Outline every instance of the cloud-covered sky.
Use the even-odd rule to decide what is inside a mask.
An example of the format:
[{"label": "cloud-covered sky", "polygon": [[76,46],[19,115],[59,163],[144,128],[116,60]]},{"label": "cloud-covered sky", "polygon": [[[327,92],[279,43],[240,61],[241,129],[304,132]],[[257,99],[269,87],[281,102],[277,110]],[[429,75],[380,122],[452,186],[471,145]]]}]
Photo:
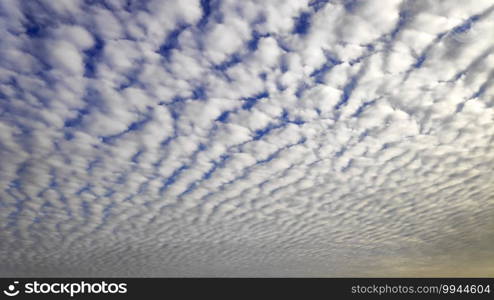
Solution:
[{"label": "cloud-covered sky", "polygon": [[0,2],[0,276],[494,276],[494,1],[372,0],[217,1],[151,0],[146,1],[5,0]]}]

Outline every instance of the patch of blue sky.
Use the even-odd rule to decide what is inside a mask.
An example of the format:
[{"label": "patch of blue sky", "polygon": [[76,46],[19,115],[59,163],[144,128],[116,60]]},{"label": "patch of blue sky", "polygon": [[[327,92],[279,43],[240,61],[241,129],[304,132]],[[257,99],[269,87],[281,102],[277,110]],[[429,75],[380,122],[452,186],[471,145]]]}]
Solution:
[{"label": "patch of blue sky", "polygon": [[343,5],[346,11],[351,12],[352,12],[362,3],[359,3],[359,0],[345,0],[343,3]]},{"label": "patch of blue sky", "polygon": [[321,9],[325,7],[328,3],[331,3],[331,0],[311,0],[309,3],[309,7],[313,8],[315,12],[317,12]]},{"label": "patch of blue sky", "polygon": [[422,67],[423,64],[426,60],[427,56],[424,54],[423,54],[419,56],[416,61],[414,65],[412,66],[417,69]]},{"label": "patch of blue sky", "polygon": [[392,30],[389,35],[390,39],[390,41],[394,41],[398,35],[406,25],[409,20],[411,16],[411,12],[405,9],[404,10],[400,10],[397,24],[396,25]]},{"label": "patch of blue sky", "polygon": [[171,56],[172,50],[177,49],[179,49],[179,44],[178,39],[181,33],[189,27],[189,25],[179,25],[178,27],[169,33],[167,37],[163,43],[159,48],[157,52],[161,55],[168,61],[170,60]]},{"label": "patch of blue sky", "polygon": [[350,98],[353,91],[357,86],[358,78],[358,76],[355,76],[350,78],[350,79],[346,84],[343,89],[343,92],[339,102],[335,105],[335,110],[338,110],[347,103]]},{"label": "patch of blue sky", "polygon": [[360,106],[358,108],[352,116],[352,117],[357,118],[364,112],[366,108],[375,104],[377,100],[374,99],[374,100],[364,102],[364,103]]},{"label": "patch of blue sky", "polygon": [[224,72],[230,68],[241,63],[242,61],[241,55],[239,53],[235,53],[231,55],[231,56],[221,63],[213,67],[214,69],[219,71]]},{"label": "patch of blue sky", "polygon": [[324,82],[324,77],[335,65],[339,65],[343,62],[332,55],[328,53],[327,52],[326,57],[327,61],[319,68],[313,71],[309,76],[314,78],[315,82],[318,83],[323,84]]},{"label": "patch of blue sky", "polygon": [[83,200],[80,205],[81,212],[81,216],[86,219],[90,218],[92,214],[91,208],[91,204],[89,201]]},{"label": "patch of blue sky", "polygon": [[207,95],[207,89],[203,86],[197,86],[192,92],[192,99],[197,100],[205,100],[208,98]]},{"label": "patch of blue sky", "polygon": [[249,110],[261,99],[270,97],[269,96],[269,93],[266,91],[260,93],[250,97],[242,98],[243,103],[242,108],[242,109]]},{"label": "patch of blue sky", "polygon": [[268,33],[262,34],[257,31],[257,30],[253,30],[255,31],[252,31],[252,36],[250,40],[248,41],[247,42],[247,49],[253,52],[254,51],[258,49],[258,45],[261,38],[269,37],[271,35]]},{"label": "patch of blue sky", "polygon": [[165,180],[164,181],[162,186],[160,187],[159,192],[160,195],[163,195],[170,186],[177,180],[181,173],[189,168],[189,166],[187,165],[183,165],[177,169]]},{"label": "patch of blue sky", "polygon": [[294,34],[305,35],[308,33],[311,25],[311,18],[312,14],[309,12],[303,12],[296,18],[293,32]]},{"label": "patch of blue sky", "polygon": [[104,48],[105,44],[103,40],[97,36],[95,36],[94,41],[95,41],[94,46],[82,52],[85,54],[84,67],[84,75],[85,77],[94,78],[96,74],[96,69],[99,62],[100,61],[102,52]]},{"label": "patch of blue sky", "polygon": [[227,123],[228,121],[229,116],[231,112],[232,111],[225,111],[215,120],[222,123]]},{"label": "patch of blue sky", "polygon": [[138,131],[143,128],[146,124],[152,120],[152,118],[151,114],[146,114],[145,117],[137,121],[132,122],[128,127],[127,129],[119,133],[113,135],[100,137],[101,141],[104,143],[108,144],[128,133],[136,131]]},{"label": "patch of blue sky", "polygon": [[197,22],[197,27],[201,30],[206,30],[206,28],[208,24],[211,20],[221,24],[223,17],[223,16],[220,9],[221,1],[219,0],[200,0],[200,4],[202,9],[202,16],[198,23]]}]

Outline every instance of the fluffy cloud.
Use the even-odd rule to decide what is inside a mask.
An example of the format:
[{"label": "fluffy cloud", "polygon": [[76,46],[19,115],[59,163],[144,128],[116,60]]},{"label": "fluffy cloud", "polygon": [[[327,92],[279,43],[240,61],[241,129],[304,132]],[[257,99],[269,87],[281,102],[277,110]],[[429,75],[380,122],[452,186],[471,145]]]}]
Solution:
[{"label": "fluffy cloud", "polygon": [[0,214],[0,275],[8,276],[493,276],[494,212],[492,173],[494,166],[494,57],[492,44],[494,4],[492,0],[474,1],[311,1],[5,1],[0,4]]}]

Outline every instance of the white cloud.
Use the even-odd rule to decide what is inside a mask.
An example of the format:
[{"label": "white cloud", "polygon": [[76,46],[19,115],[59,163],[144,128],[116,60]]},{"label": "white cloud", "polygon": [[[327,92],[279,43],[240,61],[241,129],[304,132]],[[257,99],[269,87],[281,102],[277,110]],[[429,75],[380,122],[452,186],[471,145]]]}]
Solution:
[{"label": "white cloud", "polygon": [[307,1],[225,1],[220,3],[195,1],[153,1],[127,4],[117,0],[92,4],[77,1],[1,2],[0,7],[0,135],[0,173],[1,275],[19,276],[491,276],[494,269],[491,247],[494,237],[492,185],[494,120],[492,39],[493,1],[433,1],[329,2],[317,10]]},{"label": "white cloud", "polygon": [[60,70],[70,75],[82,75],[83,69],[83,60],[79,51],[71,44],[67,42],[63,41],[47,41],[47,49],[49,61],[54,69]]}]

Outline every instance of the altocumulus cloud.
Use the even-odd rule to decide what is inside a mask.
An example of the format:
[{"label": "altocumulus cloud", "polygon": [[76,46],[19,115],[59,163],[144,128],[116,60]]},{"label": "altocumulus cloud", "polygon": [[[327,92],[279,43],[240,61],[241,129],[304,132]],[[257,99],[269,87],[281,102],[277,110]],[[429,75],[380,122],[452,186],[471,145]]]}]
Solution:
[{"label": "altocumulus cloud", "polygon": [[494,1],[410,1],[406,0],[360,1],[232,1],[79,1],[71,0],[0,1],[0,276],[24,276],[494,276]]}]

